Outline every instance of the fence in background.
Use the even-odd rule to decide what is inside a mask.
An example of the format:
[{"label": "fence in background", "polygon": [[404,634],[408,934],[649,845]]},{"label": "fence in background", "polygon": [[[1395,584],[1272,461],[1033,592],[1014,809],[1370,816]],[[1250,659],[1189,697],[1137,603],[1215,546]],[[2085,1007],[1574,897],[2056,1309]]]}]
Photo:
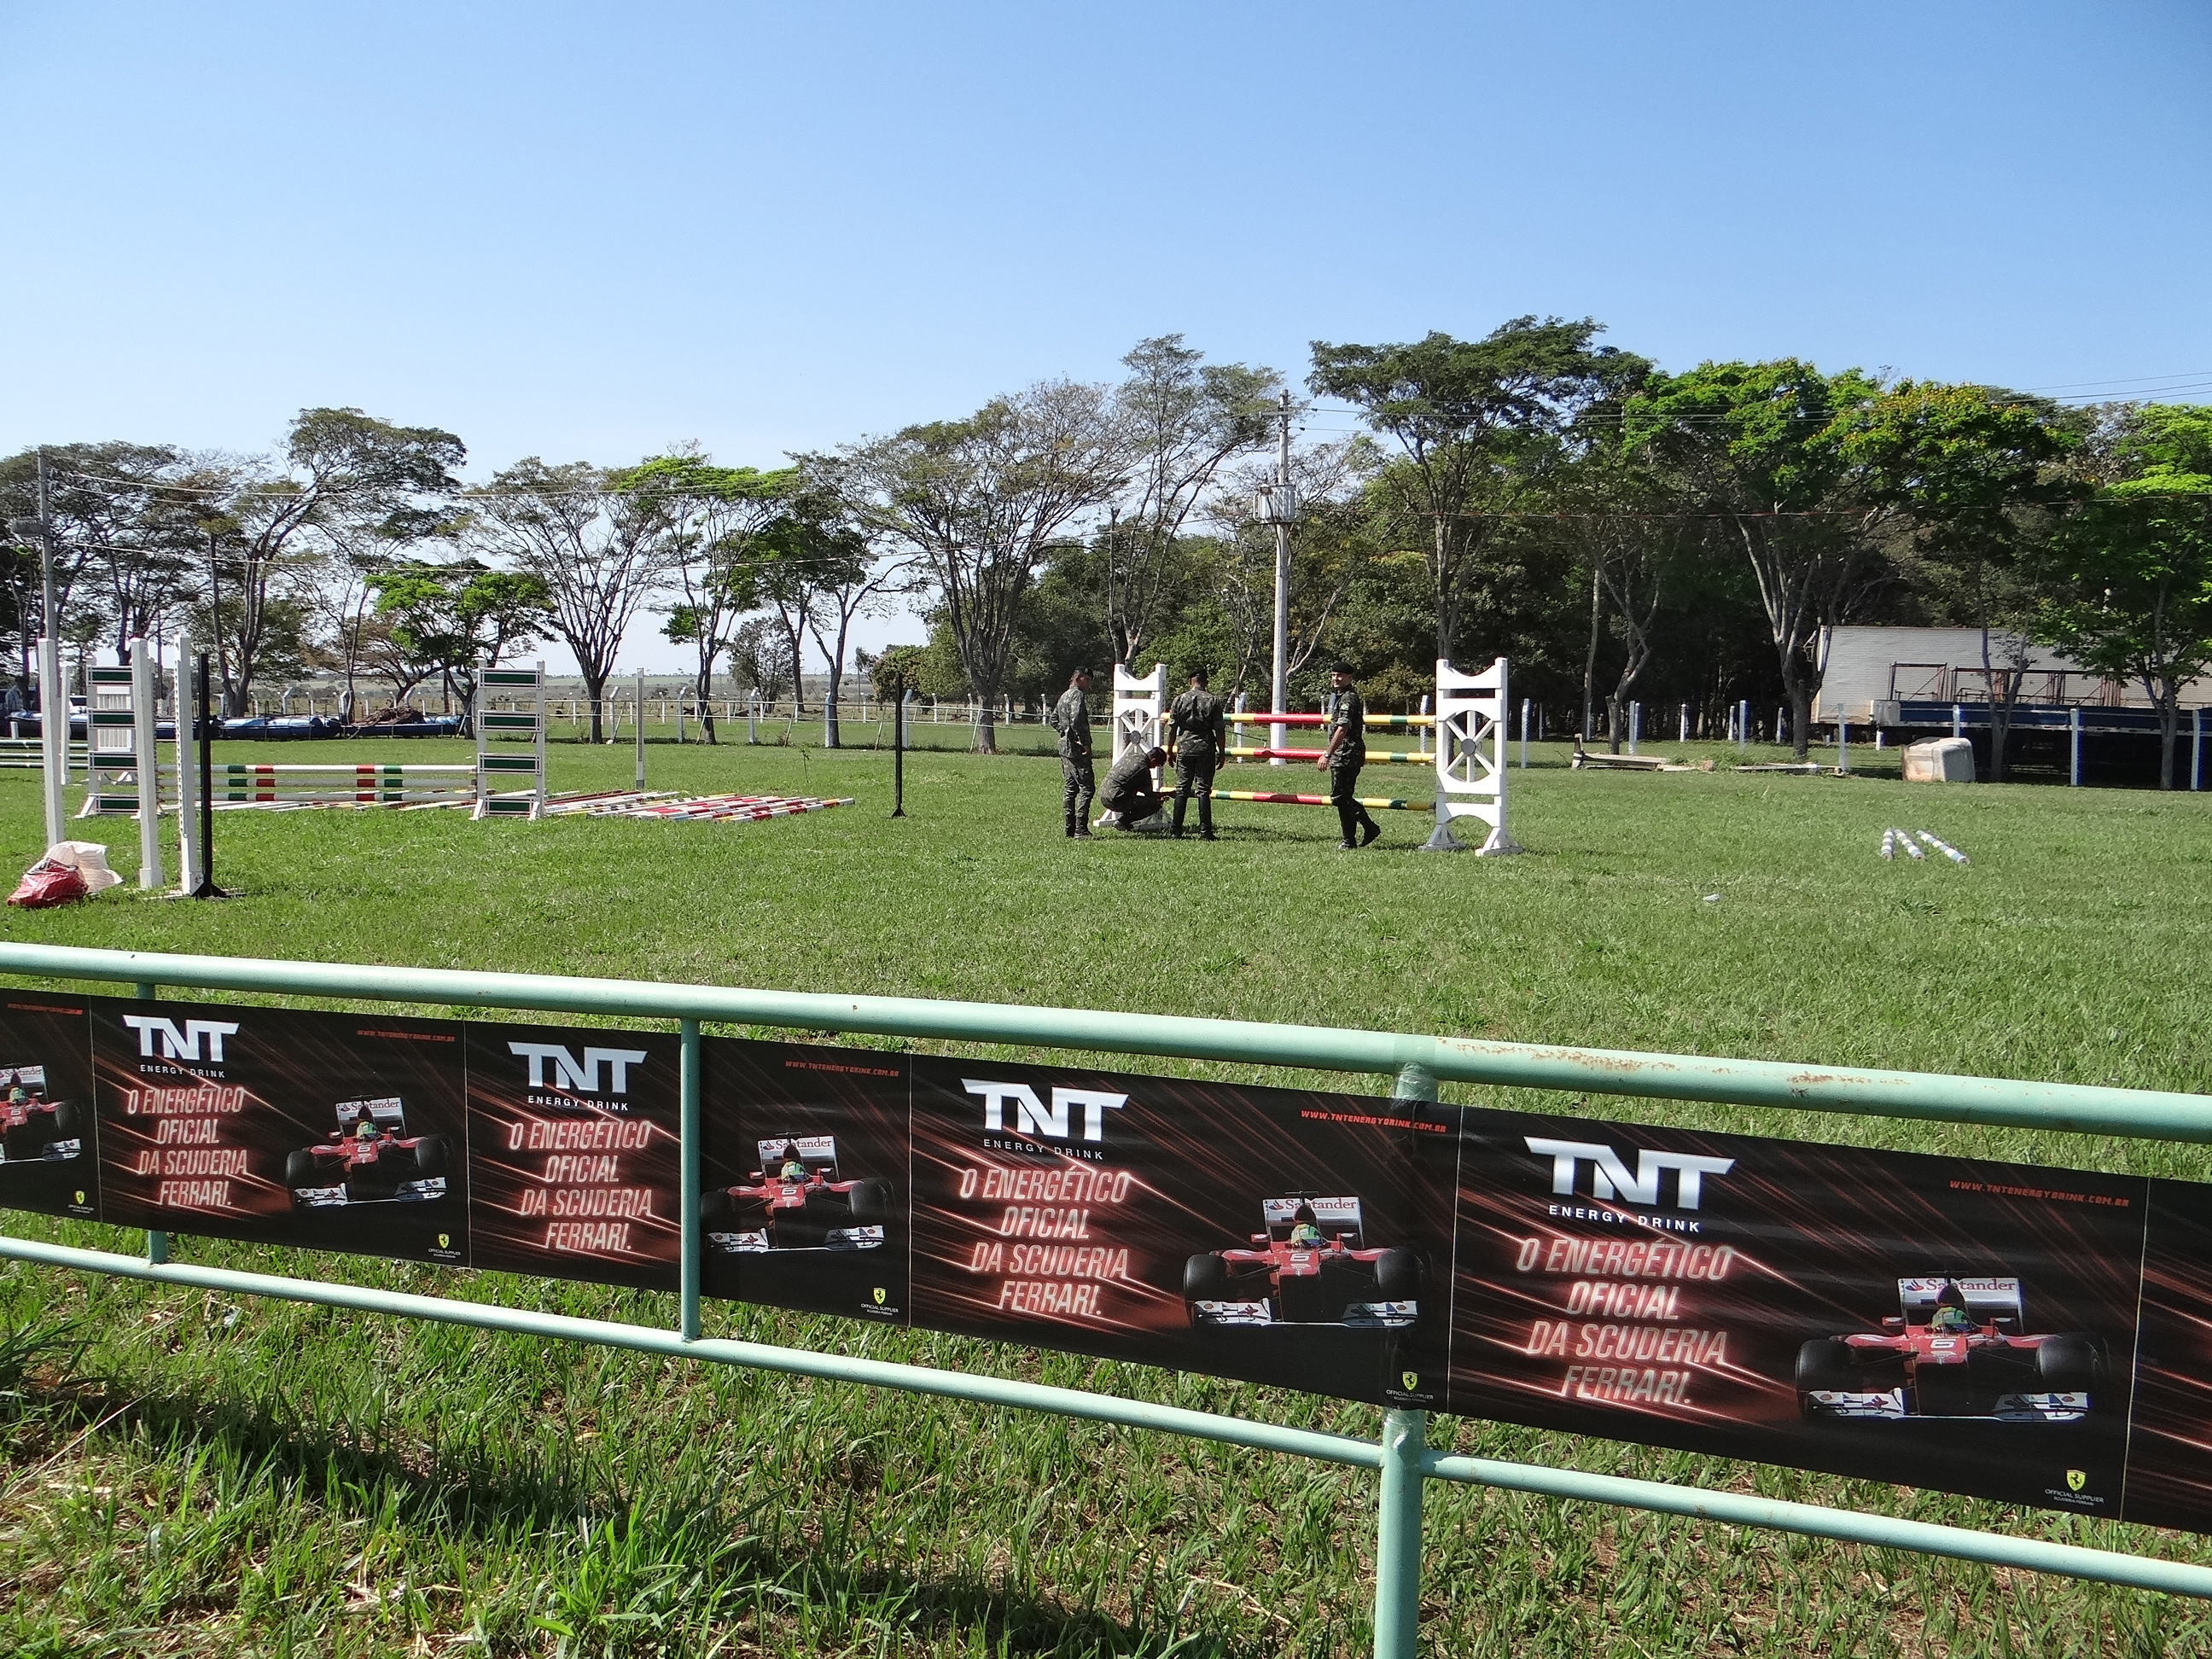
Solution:
[{"label": "fence in background", "polygon": [[[1393,1079],[1395,1098],[1434,1100],[1439,1080],[2212,1143],[2212,1097],[2087,1086],[1551,1047],[1328,1028],[913,999],[776,992],[615,980],[168,955],[0,942],[0,972],[37,979],[131,983],[147,999],[162,985],[264,994],[675,1019],[681,1029],[680,1181],[688,1194],[701,1185],[702,1021],[1370,1073]],[[1417,1646],[1424,1487],[1435,1479],[1748,1526],[2212,1599],[2212,1567],[1750,1495],[1444,1453],[1426,1444],[1426,1413],[1384,1409],[1374,1441],[1017,1381],[700,1335],[702,1223],[696,1203],[683,1206],[678,1327],[666,1330],[341,1284],[197,1266],[170,1261],[168,1236],[149,1233],[143,1258],[0,1236],[0,1256],[76,1270],[664,1354],[1086,1419],[1378,1471],[1375,1651],[1379,1659],[1412,1659]]]}]

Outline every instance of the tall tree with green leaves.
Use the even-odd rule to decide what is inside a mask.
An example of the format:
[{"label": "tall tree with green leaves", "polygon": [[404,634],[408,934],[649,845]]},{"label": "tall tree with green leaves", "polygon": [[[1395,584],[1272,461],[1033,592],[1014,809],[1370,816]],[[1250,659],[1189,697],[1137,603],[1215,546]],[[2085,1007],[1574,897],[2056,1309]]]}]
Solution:
[{"label": "tall tree with green leaves", "polygon": [[1559,454],[1559,439],[1588,404],[1635,383],[1650,368],[1646,359],[1595,343],[1601,325],[1529,315],[1512,319],[1476,342],[1433,331],[1418,342],[1372,346],[1314,342],[1309,386],[1316,395],[1341,398],[1355,406],[1373,429],[1395,440],[1401,453],[1384,471],[1381,484],[1401,515],[1421,527],[1434,610],[1436,653],[1442,659],[1456,655],[1482,557],[1504,515],[1521,510],[1547,464]]},{"label": "tall tree with green leaves", "polygon": [[342,517],[387,524],[396,542],[410,539],[417,528],[441,521],[459,485],[453,473],[466,458],[459,438],[436,428],[401,428],[348,407],[305,410],[292,423],[280,460],[252,459],[231,465],[228,491],[204,524],[211,542],[206,615],[216,644],[227,714],[249,713],[253,684],[264,671],[293,659],[304,632],[309,609],[304,591],[317,555],[315,530]]},{"label": "tall tree with green leaves", "polygon": [[1133,664],[1160,623],[1164,605],[1176,587],[1178,542],[1184,526],[1226,462],[1267,444],[1274,430],[1280,378],[1273,370],[1236,364],[1209,364],[1176,333],[1143,340],[1121,360],[1131,374],[1115,392],[1115,407],[1130,450],[1129,484],[1099,543],[1104,554],[1106,623],[1115,661]]},{"label": "tall tree with green leaves", "polygon": [[799,457],[817,477],[832,484],[863,527],[914,557],[952,635],[971,690],[981,703],[976,746],[995,753],[996,708],[1006,681],[1021,609],[1048,549],[1124,488],[1127,444],[1107,388],[1062,380],[1045,382],[994,400],[967,419],[926,424],[843,447],[832,455]]},{"label": "tall tree with green leaves", "polygon": [[1882,497],[1844,446],[1853,420],[1881,393],[1879,383],[1855,369],[1826,376],[1808,362],[1789,359],[1761,363],[1705,363],[1680,375],[1656,375],[1623,404],[1623,444],[1632,453],[1646,453],[1678,475],[1744,553],[1755,577],[1790,709],[1795,753],[1803,759],[1810,740],[1811,706],[1826,672],[1820,648],[1825,628],[1844,622],[1869,590],[1875,569],[1874,531],[1896,505]]},{"label": "tall tree with green leaves", "polygon": [[649,459],[627,474],[626,489],[656,503],[663,526],[672,599],[663,631],[667,639],[695,647],[694,690],[707,742],[718,741],[711,703],[715,662],[727,651],[736,623],[763,603],[763,565],[772,556],[763,538],[784,517],[802,477],[796,467],[763,471],[749,467],[719,467],[702,453],[682,451]]},{"label": "tall tree with green leaves", "polygon": [[667,513],[651,491],[632,492],[628,471],[610,471],[584,462],[552,465],[532,456],[500,472],[466,497],[477,517],[476,533],[488,547],[542,582],[552,599],[554,628],[576,659],[589,704],[589,741],[604,740],[604,696],[629,623],[668,578],[672,555],[665,537]]},{"label": "tall tree with green leaves", "polygon": [[2045,555],[2049,587],[2036,623],[2036,635],[2088,669],[2141,684],[2159,715],[2161,738],[2160,787],[2172,789],[2181,691],[2212,667],[2212,405],[2153,405],[2115,410],[2098,443],[2092,492],[2067,521]]},{"label": "tall tree with green leaves", "polygon": [[1867,471],[1869,495],[1900,508],[1909,516],[1914,543],[1949,611],[1979,629],[1981,659],[1990,713],[1990,777],[2002,781],[2008,770],[2008,730],[2029,663],[2027,635],[2037,607],[2030,553],[2051,531],[2057,507],[2069,487],[2063,465],[2080,444],[2079,419],[2046,399],[1980,386],[1905,381],[1846,416],[1840,449],[1845,460]]},{"label": "tall tree with green leaves", "polygon": [[494,570],[472,559],[441,565],[416,562],[374,573],[367,579],[393,651],[412,669],[416,682],[437,673],[458,694],[465,717],[473,723],[479,665],[497,665],[502,655],[545,639],[552,630],[553,596],[542,579],[527,572]]}]

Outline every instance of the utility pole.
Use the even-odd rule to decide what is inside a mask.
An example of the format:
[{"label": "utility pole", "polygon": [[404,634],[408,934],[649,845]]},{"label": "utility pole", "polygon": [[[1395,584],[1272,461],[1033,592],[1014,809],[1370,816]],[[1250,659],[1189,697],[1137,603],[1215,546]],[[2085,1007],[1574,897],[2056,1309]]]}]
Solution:
[{"label": "utility pole", "polygon": [[[1287,387],[1281,393],[1279,417],[1279,456],[1275,486],[1258,497],[1259,518],[1276,529],[1276,548],[1273,595],[1271,712],[1279,715],[1287,712],[1288,623],[1291,528],[1299,518],[1299,504],[1290,475],[1290,428],[1292,399]],[[1286,743],[1286,726],[1278,722],[1270,726],[1269,748],[1280,750]],[[1279,758],[1269,763],[1277,766],[1285,763]]]}]

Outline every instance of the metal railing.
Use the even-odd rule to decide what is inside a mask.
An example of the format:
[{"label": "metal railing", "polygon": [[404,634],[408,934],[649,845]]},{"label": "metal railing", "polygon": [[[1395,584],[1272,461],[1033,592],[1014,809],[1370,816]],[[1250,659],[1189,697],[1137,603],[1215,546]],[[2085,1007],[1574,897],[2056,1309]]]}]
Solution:
[{"label": "metal railing", "polygon": [[[687,1192],[701,1184],[702,1021],[1370,1073],[1392,1078],[1395,1098],[1433,1100],[1439,1080],[2212,1143],[2212,1097],[2183,1093],[1615,1051],[1181,1017],[485,972],[259,960],[0,943],[0,973],[35,979],[126,982],[150,999],[161,985],[285,995],[675,1019],[680,1024],[680,1178]],[[144,1258],[0,1236],[0,1259],[628,1349],[1063,1415],[1377,1470],[1379,1478],[1374,1651],[1379,1659],[1412,1659],[1417,1644],[1424,1485],[1431,1479],[1647,1510],[2212,1600],[2212,1566],[1663,1482],[1449,1454],[1427,1445],[1425,1412],[1385,1409],[1374,1441],[1030,1382],[701,1335],[700,1213],[683,1206],[678,1327],[673,1331],[354,1285],[201,1267],[169,1261],[167,1236],[149,1232]]]}]

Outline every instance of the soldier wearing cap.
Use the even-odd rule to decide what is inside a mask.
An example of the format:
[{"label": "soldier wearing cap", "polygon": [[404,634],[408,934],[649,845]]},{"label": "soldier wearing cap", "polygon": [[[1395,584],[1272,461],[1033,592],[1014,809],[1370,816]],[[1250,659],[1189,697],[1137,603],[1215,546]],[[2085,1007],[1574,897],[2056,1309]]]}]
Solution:
[{"label": "soldier wearing cap", "polygon": [[1050,723],[1058,735],[1059,753],[1063,764],[1063,810],[1066,836],[1075,838],[1092,838],[1087,818],[1097,786],[1093,769],[1090,711],[1086,695],[1092,683],[1089,669],[1079,667],[1072,672],[1068,686],[1053,708]]},{"label": "soldier wearing cap", "polygon": [[1170,704],[1168,756],[1176,763],[1177,784],[1173,797],[1172,836],[1181,838],[1187,802],[1194,793],[1197,799],[1200,839],[1216,840],[1211,808],[1212,782],[1224,748],[1224,701],[1209,691],[1207,670],[1196,666],[1188,674],[1188,689]]},{"label": "soldier wearing cap", "polygon": [[1371,844],[1382,832],[1357,797],[1357,779],[1364,763],[1364,702],[1355,685],[1351,666],[1340,661],[1329,669],[1332,690],[1325,706],[1328,719],[1328,744],[1316,763],[1330,775],[1329,799],[1338,812],[1341,831],[1340,851]]}]

